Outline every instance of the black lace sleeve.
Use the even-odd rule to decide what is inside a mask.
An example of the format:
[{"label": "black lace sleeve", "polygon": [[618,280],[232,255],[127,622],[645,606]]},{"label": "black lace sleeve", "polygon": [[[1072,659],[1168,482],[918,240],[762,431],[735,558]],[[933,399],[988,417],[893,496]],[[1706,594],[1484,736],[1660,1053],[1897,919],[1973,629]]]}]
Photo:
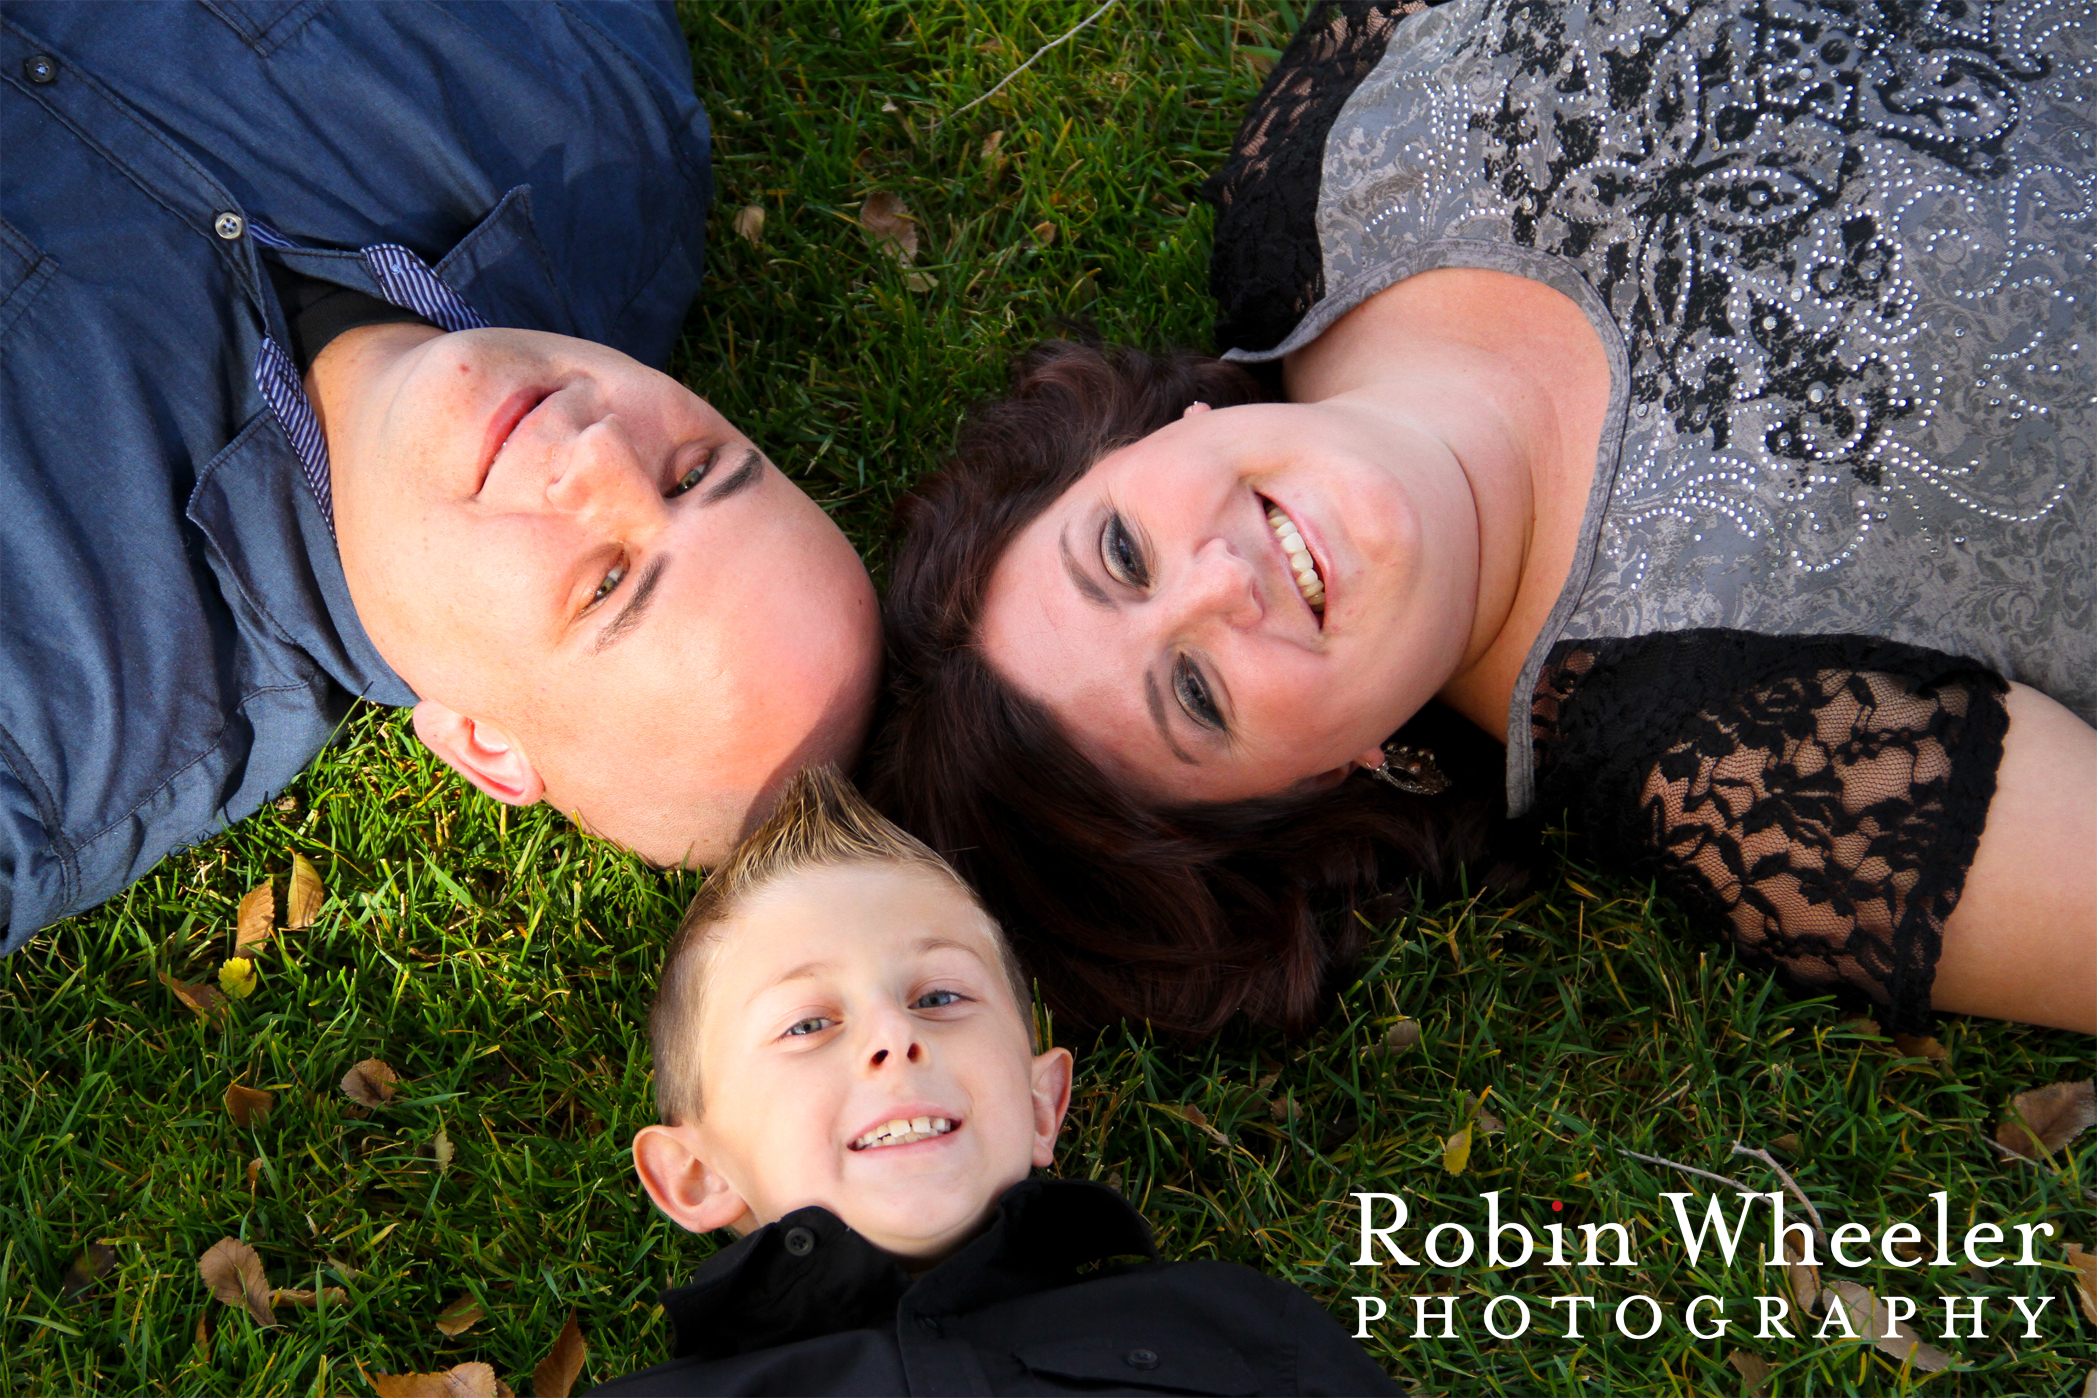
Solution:
[{"label": "black lace sleeve", "polygon": [[1327,134],[1348,98],[1381,58],[1390,35],[1400,18],[1428,7],[1425,0],[1326,0],[1314,7],[1269,75],[1240,128],[1228,160],[1203,185],[1202,194],[1218,211],[1211,269],[1211,290],[1220,307],[1214,335],[1218,349],[1266,350],[1278,344],[1324,293],[1323,266],[1314,219]]},{"label": "black lace sleeve", "polygon": [[1706,630],[1614,641],[1565,642],[1550,655],[1532,707],[1544,811],[1568,810],[1604,858],[1652,876],[1695,922],[1728,934],[1747,959],[1772,965],[1807,993],[1856,992],[1871,1000],[1888,1031],[1925,1032],[1942,928],[1957,903],[1986,818],[2007,725],[2004,682],[1976,661],[1860,637],[1774,637]]}]

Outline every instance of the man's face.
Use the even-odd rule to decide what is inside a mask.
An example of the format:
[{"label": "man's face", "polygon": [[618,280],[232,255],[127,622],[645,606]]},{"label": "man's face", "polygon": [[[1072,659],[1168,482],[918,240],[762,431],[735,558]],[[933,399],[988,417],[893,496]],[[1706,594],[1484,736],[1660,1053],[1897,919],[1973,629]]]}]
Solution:
[{"label": "man's face", "polygon": [[693,1153],[726,1181],[747,1208],[738,1226],[757,1227],[807,1205],[823,1205],[880,1248],[909,1261],[936,1261],[979,1231],[1003,1191],[1050,1161],[1069,1087],[1069,1052],[1034,1054],[985,915],[949,878],[917,866],[867,863],[808,872],[763,889],[719,931],[706,974],[698,1026],[702,1116],[685,1128]]},{"label": "man's face", "polygon": [[416,331],[365,375],[366,391],[336,403],[325,424],[335,461],[338,534],[354,602],[376,646],[418,694],[492,726],[527,755],[552,803],[657,863],[704,864],[720,857],[793,769],[813,760],[850,760],[869,709],[879,656],[876,603],[864,568],[838,528],[745,437],[684,386],[611,349],[569,337],[515,330]]}]

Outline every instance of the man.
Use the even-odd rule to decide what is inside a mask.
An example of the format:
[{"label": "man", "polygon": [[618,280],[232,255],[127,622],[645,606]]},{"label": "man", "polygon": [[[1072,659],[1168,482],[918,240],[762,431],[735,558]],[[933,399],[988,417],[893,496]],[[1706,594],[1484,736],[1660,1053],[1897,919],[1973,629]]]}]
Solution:
[{"label": "man", "polygon": [[709,179],[707,122],[693,95],[687,47],[667,7],[625,4],[412,6],[206,0],[201,4],[11,4],[0,12],[0,692],[0,950],[121,890],[165,854],[241,818],[298,774],[358,696],[415,708],[415,731],[448,763],[497,800],[550,803],[657,864],[704,864],[730,846],[802,764],[851,758],[870,708],[879,648],[875,603],[864,569],[836,527],[717,412],[660,372],[699,280]]}]

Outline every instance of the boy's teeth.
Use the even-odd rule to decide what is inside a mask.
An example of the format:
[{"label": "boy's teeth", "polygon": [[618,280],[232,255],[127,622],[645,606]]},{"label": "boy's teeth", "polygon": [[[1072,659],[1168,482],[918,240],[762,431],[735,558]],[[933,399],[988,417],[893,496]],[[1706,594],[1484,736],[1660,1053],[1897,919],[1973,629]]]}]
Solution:
[{"label": "boy's teeth", "polygon": [[853,1150],[863,1150],[879,1146],[902,1145],[949,1133],[955,1129],[956,1123],[950,1119],[927,1116],[920,1116],[912,1119],[896,1118],[867,1133],[850,1144]]},{"label": "boy's teeth", "polygon": [[1294,524],[1278,507],[1270,506],[1267,512],[1267,520],[1283,548],[1301,594],[1314,610],[1322,614],[1325,597],[1323,583],[1314,561]]}]

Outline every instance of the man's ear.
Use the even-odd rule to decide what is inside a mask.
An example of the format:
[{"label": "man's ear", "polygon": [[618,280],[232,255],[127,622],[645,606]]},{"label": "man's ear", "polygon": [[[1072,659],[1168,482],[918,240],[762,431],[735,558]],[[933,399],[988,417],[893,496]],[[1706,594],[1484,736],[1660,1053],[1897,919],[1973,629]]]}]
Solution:
[{"label": "man's ear", "polygon": [[1058,1047],[1036,1056],[1030,1065],[1035,1131],[1033,1162],[1036,1167],[1048,1167],[1053,1163],[1055,1142],[1070,1102],[1073,1081],[1074,1061],[1069,1049]]},{"label": "man's ear", "polygon": [[656,1205],[671,1219],[690,1232],[704,1233],[732,1225],[746,1225],[752,1221],[750,1210],[734,1187],[699,1156],[690,1128],[650,1125],[637,1132],[631,1147],[636,1173]]},{"label": "man's ear", "polygon": [[467,717],[434,700],[422,700],[413,710],[413,724],[418,737],[441,759],[486,794],[507,804],[531,806],[543,798],[544,784],[528,756],[510,736],[492,724]]}]

